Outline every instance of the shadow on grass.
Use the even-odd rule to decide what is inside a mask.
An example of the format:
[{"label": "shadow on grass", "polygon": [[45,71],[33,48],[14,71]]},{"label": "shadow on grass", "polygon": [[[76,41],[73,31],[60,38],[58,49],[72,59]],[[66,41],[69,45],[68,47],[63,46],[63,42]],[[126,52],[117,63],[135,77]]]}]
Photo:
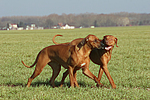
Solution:
[{"label": "shadow on grass", "polygon": [[[44,86],[51,86],[52,88],[52,86],[48,81],[44,82],[39,81],[35,82],[32,82],[31,85],[33,87],[38,87],[43,85]],[[87,87],[87,83],[79,81],[78,83],[80,87]],[[62,82],[55,81],[54,83],[56,87],[59,87],[61,83]],[[70,87],[70,82],[64,82],[63,87],[67,87],[65,86]]]},{"label": "shadow on grass", "polygon": [[[39,81],[35,82],[32,82],[30,86],[33,87],[46,86],[51,86],[52,88],[52,86],[48,81],[44,82]],[[19,86],[22,87],[26,87],[26,84],[20,83],[14,83],[16,84],[11,83],[8,83],[0,85],[1,86],[15,87]],[[82,81],[79,81],[78,83],[80,87],[89,87],[87,86],[92,87],[91,85],[86,83]],[[64,82],[63,87],[67,87],[65,86],[70,87],[70,82]],[[61,82],[55,81],[54,83],[56,87],[59,87]]]}]

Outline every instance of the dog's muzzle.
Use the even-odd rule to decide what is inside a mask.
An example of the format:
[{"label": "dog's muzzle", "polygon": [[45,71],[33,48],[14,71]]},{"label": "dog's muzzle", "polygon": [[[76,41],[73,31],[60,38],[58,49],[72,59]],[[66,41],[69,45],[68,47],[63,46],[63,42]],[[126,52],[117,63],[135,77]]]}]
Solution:
[{"label": "dog's muzzle", "polygon": [[106,46],[101,40],[101,44],[100,42],[101,46],[100,50],[101,49],[106,50],[109,50],[113,47],[111,46]]}]

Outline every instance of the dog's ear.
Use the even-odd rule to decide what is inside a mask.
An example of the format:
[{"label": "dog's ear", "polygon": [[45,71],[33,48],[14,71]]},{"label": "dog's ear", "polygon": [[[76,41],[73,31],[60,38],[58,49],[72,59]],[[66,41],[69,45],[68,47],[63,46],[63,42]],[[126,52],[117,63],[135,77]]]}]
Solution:
[{"label": "dog's ear", "polygon": [[118,47],[117,43],[118,39],[116,37],[115,39],[116,47]]},{"label": "dog's ear", "polygon": [[89,39],[84,38],[77,46],[79,49],[79,51],[81,47],[85,45],[88,40]]}]

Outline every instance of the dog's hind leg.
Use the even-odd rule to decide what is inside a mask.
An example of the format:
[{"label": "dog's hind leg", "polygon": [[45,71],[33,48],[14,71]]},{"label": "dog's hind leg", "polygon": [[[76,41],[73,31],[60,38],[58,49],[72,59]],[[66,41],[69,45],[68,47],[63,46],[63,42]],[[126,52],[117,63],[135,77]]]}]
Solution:
[{"label": "dog's hind leg", "polygon": [[[42,72],[43,68],[40,69],[36,68],[35,68],[35,70],[31,77],[28,79],[27,87],[29,87],[33,79],[36,77]],[[36,67],[37,67],[37,66],[36,65]],[[44,65],[44,67],[45,67],[45,66]]]},{"label": "dog's hind leg", "polygon": [[49,67],[50,65],[53,70],[53,73],[51,78],[49,82],[50,82],[53,87],[55,87],[55,86],[54,82],[56,78],[60,72],[61,68],[61,65],[55,62],[52,62],[48,63]]},{"label": "dog's hind leg", "polygon": [[48,59],[50,58],[43,56],[45,57],[41,57],[41,59],[39,58],[37,62],[37,64],[34,71],[32,75],[28,80],[27,87],[29,87],[33,79],[39,75],[42,71],[43,69],[47,64],[50,60]]}]

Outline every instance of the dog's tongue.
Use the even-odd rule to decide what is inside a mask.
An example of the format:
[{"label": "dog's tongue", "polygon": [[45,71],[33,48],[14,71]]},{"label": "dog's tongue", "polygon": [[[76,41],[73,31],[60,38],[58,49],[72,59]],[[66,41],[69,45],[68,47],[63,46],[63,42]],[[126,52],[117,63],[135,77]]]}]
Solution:
[{"label": "dog's tongue", "polygon": [[110,47],[105,47],[105,50],[110,50],[112,46],[108,46]]}]

